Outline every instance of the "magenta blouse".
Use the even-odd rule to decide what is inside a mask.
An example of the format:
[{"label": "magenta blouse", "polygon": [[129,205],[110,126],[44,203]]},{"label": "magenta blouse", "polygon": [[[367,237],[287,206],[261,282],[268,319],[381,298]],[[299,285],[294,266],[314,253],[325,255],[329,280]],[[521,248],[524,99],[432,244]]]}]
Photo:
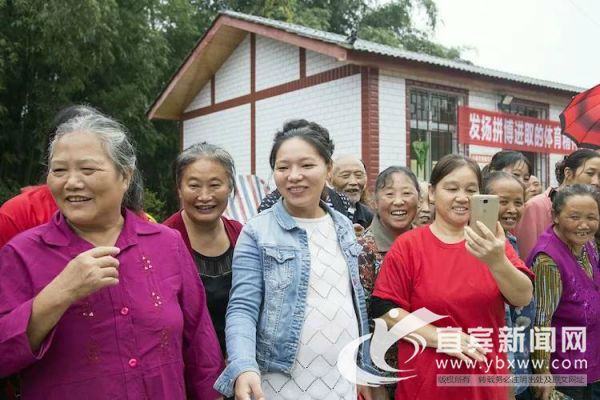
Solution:
[{"label": "magenta blouse", "polygon": [[71,306],[45,340],[37,353],[32,353],[26,334],[34,297],[77,255],[94,247],[76,235],[59,212],[48,223],[18,235],[0,250],[0,377],[19,372],[21,376],[23,399],[193,399],[210,400],[220,396],[212,387],[223,368],[223,359],[206,305],[204,289],[196,271],[195,265],[178,232],[161,225],[143,221],[127,210],[123,229],[115,245],[120,248],[119,285],[102,289]]}]

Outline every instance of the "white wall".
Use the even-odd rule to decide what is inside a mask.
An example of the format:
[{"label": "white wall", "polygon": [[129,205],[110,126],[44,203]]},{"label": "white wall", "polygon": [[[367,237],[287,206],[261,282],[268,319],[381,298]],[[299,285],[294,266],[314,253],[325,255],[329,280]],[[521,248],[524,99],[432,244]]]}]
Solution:
[{"label": "white wall", "polygon": [[245,39],[237,47],[215,75],[215,102],[218,103],[230,99],[245,95],[250,93],[250,79],[251,75],[250,62],[250,36],[246,35]]},{"label": "white wall", "polygon": [[261,90],[299,79],[299,48],[294,46],[257,35],[256,38],[256,90]]},{"label": "white wall", "polygon": [[389,166],[394,165],[406,166],[406,102],[405,79],[398,74],[391,71],[380,70],[379,77],[379,119],[380,163],[379,170],[381,171]]},{"label": "white wall", "polygon": [[209,80],[201,90],[185,110],[185,112],[194,110],[211,105],[211,96],[210,89],[211,85]]},{"label": "white wall", "polygon": [[307,76],[313,75],[322,72],[342,66],[348,63],[337,61],[335,58],[327,56],[308,50],[306,52],[306,72]]},{"label": "white wall", "polygon": [[185,148],[193,144],[204,141],[221,146],[231,154],[235,161],[236,169],[238,174],[250,174],[250,104],[240,106],[204,116],[184,121],[184,128],[183,147]]},{"label": "white wall", "polygon": [[468,107],[482,109],[490,111],[498,111],[498,104],[501,100],[501,96],[497,94],[493,93],[485,92],[474,90],[469,90],[468,103]]},{"label": "white wall", "polygon": [[560,114],[564,109],[566,107],[567,103],[563,104],[550,104],[549,111],[549,119],[556,122],[560,121],[560,117],[559,119]]},{"label": "white wall", "polygon": [[360,75],[354,75],[349,77],[314,86],[257,102],[256,109],[256,163],[257,175],[264,179],[269,179],[271,172],[268,160],[274,134],[278,130],[282,128],[285,121],[291,119],[302,118],[316,122],[328,129],[334,141],[336,147],[334,155],[351,154],[361,157],[361,114]]}]

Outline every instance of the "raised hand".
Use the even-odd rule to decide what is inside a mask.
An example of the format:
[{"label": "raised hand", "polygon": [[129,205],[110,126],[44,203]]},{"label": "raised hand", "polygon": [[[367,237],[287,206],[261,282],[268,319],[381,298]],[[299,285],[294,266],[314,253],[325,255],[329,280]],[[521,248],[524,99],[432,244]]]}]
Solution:
[{"label": "raised hand", "polygon": [[474,256],[491,267],[504,261],[505,256],[505,234],[500,222],[497,222],[496,231],[494,234],[485,226],[486,225],[477,220],[477,227],[481,233],[480,233],[468,226],[465,227],[466,249]]},{"label": "raised hand", "polygon": [[120,252],[119,248],[102,246],[81,253],[69,262],[60,274],[55,279],[53,283],[55,287],[65,291],[73,302],[82,299],[99,290],[105,287],[113,286],[119,284],[119,271],[118,273],[119,261],[114,257]]},{"label": "raised hand", "polygon": [[118,276],[119,261],[113,257],[121,251],[115,247],[97,247],[80,254],[70,261],[65,267],[33,300],[32,311],[27,330],[27,334],[32,351],[37,351],[45,337],[56,325],[67,309],[75,302],[105,287],[117,285],[119,283]]}]

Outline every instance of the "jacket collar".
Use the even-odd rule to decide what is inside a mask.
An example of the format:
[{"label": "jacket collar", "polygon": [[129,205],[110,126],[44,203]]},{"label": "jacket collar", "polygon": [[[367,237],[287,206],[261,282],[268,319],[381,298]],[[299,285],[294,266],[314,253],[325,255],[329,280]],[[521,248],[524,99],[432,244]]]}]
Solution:
[{"label": "jacket collar", "polygon": [[[294,219],[289,213],[285,207],[283,203],[283,197],[280,197],[277,202],[272,208],[275,217],[280,226],[284,229],[288,231],[298,227],[297,223]],[[327,205],[322,199],[320,202],[320,207],[324,209],[332,218],[337,231],[340,226],[340,218],[347,218],[333,212],[332,208]]]},{"label": "jacket collar", "polygon": [[[77,235],[73,229],[71,228],[63,214],[59,210],[54,215],[47,225],[46,229],[41,236],[43,241],[49,245],[53,246],[62,247],[71,246],[88,243]],[[123,209],[122,214],[124,218],[124,225],[115,245],[122,250],[130,246],[138,244],[138,236],[150,235],[159,233],[160,229],[154,224],[143,220],[130,210]]]}]

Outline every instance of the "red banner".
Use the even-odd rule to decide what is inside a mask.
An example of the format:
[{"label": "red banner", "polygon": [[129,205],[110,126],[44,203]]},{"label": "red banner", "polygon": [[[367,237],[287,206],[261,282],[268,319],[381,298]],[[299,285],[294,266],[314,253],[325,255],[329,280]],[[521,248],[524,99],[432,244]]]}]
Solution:
[{"label": "red banner", "polygon": [[564,154],[568,154],[577,149],[577,145],[572,140],[561,133],[560,122],[545,120],[504,113],[494,112],[460,106],[458,110],[458,126],[460,143],[478,145],[530,152]]}]

